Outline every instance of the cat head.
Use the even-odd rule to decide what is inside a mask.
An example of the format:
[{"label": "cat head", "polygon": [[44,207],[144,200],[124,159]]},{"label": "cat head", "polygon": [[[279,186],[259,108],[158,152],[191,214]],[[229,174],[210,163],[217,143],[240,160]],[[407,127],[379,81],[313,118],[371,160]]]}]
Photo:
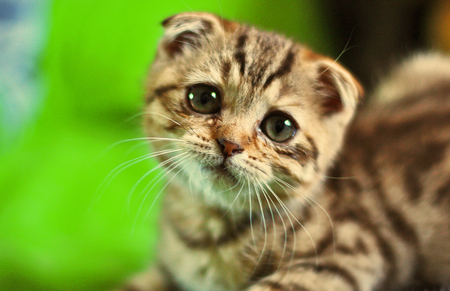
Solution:
[{"label": "cat head", "polygon": [[165,33],[160,42],[155,60],[149,73],[145,113],[145,129],[149,137],[166,138],[155,143],[155,150],[162,151],[160,158],[170,172],[176,174],[175,180],[182,183],[209,202],[229,207],[232,201],[244,199],[254,202],[260,200],[269,203],[265,195],[276,203],[288,196],[303,199],[305,195],[313,195],[339,150],[348,124],[352,118],[358,101],[362,95],[361,87],[351,74],[333,60],[315,53],[305,47],[279,35],[225,20],[207,13],[183,13],[166,19],[163,23]]}]

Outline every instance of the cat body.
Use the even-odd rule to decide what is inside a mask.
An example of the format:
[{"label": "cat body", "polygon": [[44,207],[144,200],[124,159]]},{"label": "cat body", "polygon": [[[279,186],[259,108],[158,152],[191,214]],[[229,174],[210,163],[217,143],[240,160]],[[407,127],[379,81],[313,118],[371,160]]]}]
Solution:
[{"label": "cat body", "polygon": [[163,22],[166,31],[149,75],[145,127],[149,138],[155,138],[154,147],[169,174],[160,223],[160,240],[157,264],[151,271],[136,278],[128,290],[184,290],[188,291],[275,290],[397,290],[417,281],[450,287],[450,78],[441,82],[387,102],[373,105],[360,111],[355,121],[351,123],[358,102],[363,94],[361,86],[346,70],[334,61],[280,36],[228,21],[207,13],[185,13],[170,18]]}]

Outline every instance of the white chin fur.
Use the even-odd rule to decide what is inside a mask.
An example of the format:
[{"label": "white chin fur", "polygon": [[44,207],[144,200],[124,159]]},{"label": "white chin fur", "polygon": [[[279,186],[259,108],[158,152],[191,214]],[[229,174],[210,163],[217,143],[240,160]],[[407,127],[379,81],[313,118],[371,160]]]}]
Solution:
[{"label": "white chin fur", "polygon": [[[199,195],[209,204],[217,206],[230,207],[232,203],[237,205],[242,206],[242,201],[245,196],[248,195],[248,190],[245,190],[241,183],[237,184],[231,180],[223,179],[223,181],[219,181],[216,174],[203,168],[201,164],[195,161],[192,161],[184,168],[182,177],[178,177],[178,182],[187,189],[192,192],[192,195]],[[240,190],[242,188],[240,195],[242,199],[238,199],[233,203]]]}]

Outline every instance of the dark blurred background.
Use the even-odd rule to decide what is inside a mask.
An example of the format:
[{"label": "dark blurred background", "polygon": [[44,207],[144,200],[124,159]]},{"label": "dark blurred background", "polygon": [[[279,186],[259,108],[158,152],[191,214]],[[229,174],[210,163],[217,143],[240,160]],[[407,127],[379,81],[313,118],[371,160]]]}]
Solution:
[{"label": "dark blurred background", "polygon": [[330,19],[330,27],[336,36],[336,47],[349,48],[341,57],[340,61],[353,71],[356,76],[361,80],[366,88],[370,91],[382,75],[386,74],[390,67],[406,56],[412,53],[434,50],[448,51],[450,47],[450,2],[446,0],[394,0],[368,1],[335,0],[327,2],[326,9]]},{"label": "dark blurred background", "polygon": [[403,57],[417,51],[432,50],[449,51],[450,44],[450,1],[393,0],[389,1],[347,0],[313,1],[229,0],[225,1],[181,0],[158,1],[154,0],[0,0],[0,290],[94,291],[107,290],[150,263],[154,255],[161,188],[165,185],[164,179],[154,185],[163,175],[157,171],[149,173],[157,164],[146,156],[149,151],[140,128],[143,88],[146,71],[155,53],[156,44],[163,32],[160,22],[168,16],[184,11],[209,11],[227,18],[257,25],[265,29],[278,31],[338,60],[353,71],[369,91],[389,68]]}]

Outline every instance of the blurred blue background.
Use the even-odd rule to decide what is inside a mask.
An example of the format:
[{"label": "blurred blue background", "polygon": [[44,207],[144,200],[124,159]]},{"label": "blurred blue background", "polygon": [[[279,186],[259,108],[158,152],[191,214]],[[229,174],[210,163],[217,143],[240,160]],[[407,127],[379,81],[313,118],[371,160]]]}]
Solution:
[{"label": "blurred blue background", "polygon": [[[209,11],[230,19],[251,23],[269,30],[274,30],[307,44],[315,50],[337,58],[347,44],[354,49],[344,55],[344,62],[355,70],[361,67],[361,60],[351,58],[376,49],[373,44],[365,44],[364,37],[371,25],[360,11],[341,12],[347,1],[307,1],[233,0],[224,1],[178,0],[161,1],[151,0],[56,0],[52,1],[18,0],[0,0],[0,290],[42,290],[69,291],[108,290],[151,262],[157,237],[157,222],[160,199],[151,207],[165,182],[160,183],[148,192],[145,187],[162,174],[156,170],[140,184],[135,183],[157,164],[152,160],[143,158],[149,151],[147,144],[138,139],[143,137],[140,116],[145,75],[163,31],[160,22],[167,17],[183,11]],[[435,32],[435,39],[445,39],[439,29],[447,19],[438,14],[445,9],[430,8],[430,15],[437,11],[436,21],[420,26]],[[412,49],[427,41],[418,37],[410,42]],[[387,54],[397,51],[394,46]]]}]

